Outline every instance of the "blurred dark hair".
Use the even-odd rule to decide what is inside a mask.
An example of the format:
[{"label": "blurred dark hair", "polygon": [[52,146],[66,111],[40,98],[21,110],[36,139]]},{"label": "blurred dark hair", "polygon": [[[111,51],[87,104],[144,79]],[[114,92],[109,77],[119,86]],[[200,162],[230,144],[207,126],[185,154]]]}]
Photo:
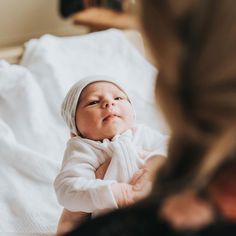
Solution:
[{"label": "blurred dark hair", "polygon": [[[156,85],[156,92],[157,100],[161,107],[172,131],[172,136],[169,147],[168,160],[158,176],[156,192],[164,188],[169,191],[176,191],[191,184],[199,173],[201,165],[208,156],[209,151],[217,147],[217,140],[222,138],[224,134],[234,127],[236,122],[236,6],[236,0],[151,0],[147,1],[142,0],[141,22],[159,68],[159,73]],[[218,159],[226,158],[232,149],[231,147],[225,147],[227,152],[222,152],[223,157]]]}]

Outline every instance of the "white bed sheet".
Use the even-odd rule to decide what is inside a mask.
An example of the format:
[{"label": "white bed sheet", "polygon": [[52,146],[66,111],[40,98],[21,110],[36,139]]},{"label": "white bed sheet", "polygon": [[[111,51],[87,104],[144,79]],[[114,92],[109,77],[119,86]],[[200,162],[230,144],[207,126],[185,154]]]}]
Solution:
[{"label": "white bed sheet", "polygon": [[1,175],[0,182],[0,235],[54,235],[61,208],[57,203],[52,183],[60,167],[66,142],[69,137],[69,133],[60,115],[60,107],[62,100],[70,86],[79,79],[92,74],[104,74],[117,77],[129,93],[133,101],[137,114],[137,122],[145,123],[166,134],[166,128],[160,114],[156,112],[154,94],[154,84],[157,71],[127,40],[121,31],[112,29],[82,36],[66,37],[56,37],[48,34],[38,39],[30,40],[26,45],[26,49],[20,65],[11,65],[4,61],[0,61],[0,171]]}]

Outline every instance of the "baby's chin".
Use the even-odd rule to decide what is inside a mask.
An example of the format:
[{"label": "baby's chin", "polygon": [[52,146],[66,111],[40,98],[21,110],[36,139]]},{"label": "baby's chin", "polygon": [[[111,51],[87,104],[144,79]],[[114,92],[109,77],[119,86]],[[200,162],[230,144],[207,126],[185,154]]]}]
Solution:
[{"label": "baby's chin", "polygon": [[110,140],[117,135],[121,134],[127,130],[131,128],[132,127],[113,127],[107,130],[106,131],[101,139],[101,140],[106,139],[110,139]]},{"label": "baby's chin", "polygon": [[82,137],[96,141],[101,141],[105,139],[110,139],[110,140],[117,135],[121,134],[127,130],[132,128],[133,126],[133,124],[132,123],[128,124],[122,124],[119,122],[113,122],[108,125],[98,127],[94,127],[91,131],[91,128],[90,131],[85,133],[82,133]]},{"label": "baby's chin", "polygon": [[121,134],[127,130],[128,129],[130,128],[122,127],[114,127],[107,129],[100,132],[101,134],[102,135],[95,136],[92,138],[90,138],[96,141],[101,141],[105,139],[109,139],[110,140],[116,136],[117,135]]}]

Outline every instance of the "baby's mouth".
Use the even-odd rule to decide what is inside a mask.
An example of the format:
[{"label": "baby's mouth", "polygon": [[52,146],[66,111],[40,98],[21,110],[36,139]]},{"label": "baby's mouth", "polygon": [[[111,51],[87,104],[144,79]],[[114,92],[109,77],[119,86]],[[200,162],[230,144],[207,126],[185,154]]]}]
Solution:
[{"label": "baby's mouth", "polygon": [[112,114],[109,114],[106,116],[105,117],[103,120],[103,121],[107,121],[111,119],[117,118],[118,117],[119,119],[120,116],[114,113],[110,113]]}]

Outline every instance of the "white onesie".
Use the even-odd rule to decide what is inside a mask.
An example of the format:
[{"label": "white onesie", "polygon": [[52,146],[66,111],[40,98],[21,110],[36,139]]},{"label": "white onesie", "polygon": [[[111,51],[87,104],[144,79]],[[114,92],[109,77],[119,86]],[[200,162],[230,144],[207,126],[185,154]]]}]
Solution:
[{"label": "white onesie", "polygon": [[[133,128],[126,131],[120,135],[116,135],[112,140],[105,139],[101,142],[82,138],[79,136],[72,138],[68,141],[60,172],[56,178],[54,184],[55,189],[58,200],[63,207],[73,212],[77,212],[79,211],[91,213],[105,209],[112,209],[118,207],[111,188],[111,184],[119,182],[128,183],[136,171],[138,171],[145,163],[147,159],[156,155],[166,156],[168,137],[143,125],[137,125]],[[96,179],[95,173],[99,166],[109,159],[111,160],[103,180],[99,179]],[[145,157],[140,153],[149,153]]]}]

